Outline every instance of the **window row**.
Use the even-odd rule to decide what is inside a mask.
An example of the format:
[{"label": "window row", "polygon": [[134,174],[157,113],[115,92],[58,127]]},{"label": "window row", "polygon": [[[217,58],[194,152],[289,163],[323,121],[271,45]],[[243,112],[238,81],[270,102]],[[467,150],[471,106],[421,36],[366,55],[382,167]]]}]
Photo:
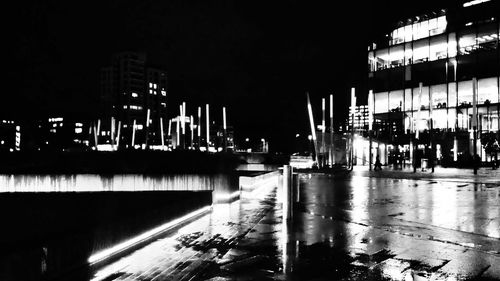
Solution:
[{"label": "window row", "polygon": [[[419,117],[417,113],[409,114],[404,116],[404,127],[405,131],[414,131],[417,127],[421,131],[430,129],[431,117],[432,117],[432,125],[434,129],[453,129],[457,128],[467,130],[472,129],[472,109],[437,109],[432,112],[431,116],[429,110],[421,111]],[[478,128],[482,131],[499,131],[499,114],[496,106],[493,108],[478,108]]]},{"label": "window row", "polygon": [[482,26],[476,30],[476,27],[469,27],[462,31],[458,34],[454,33],[445,34],[421,40],[398,45],[388,48],[369,52],[368,57],[369,70],[372,72],[378,70],[420,63],[423,62],[455,57],[457,54],[461,55],[465,55],[480,51],[498,49],[499,31],[498,23]]},{"label": "window row", "polygon": [[422,21],[398,28],[391,32],[391,36],[390,45],[394,45],[406,42],[408,42],[444,33],[446,31],[447,23],[446,16],[441,16],[428,20]]},{"label": "window row", "polygon": [[[460,107],[467,108],[472,106],[473,89],[472,88],[472,80],[469,81],[453,82],[446,84],[435,85],[422,87],[422,92],[419,96],[419,88],[411,88],[387,92],[374,93],[374,113],[380,113],[406,111],[417,111],[420,105],[420,109],[429,109],[430,105],[434,109],[453,107]],[[478,80],[478,104],[493,104],[498,103],[500,94],[499,89],[499,77],[493,77]],[[430,101],[430,96],[433,99],[431,104]]]}]

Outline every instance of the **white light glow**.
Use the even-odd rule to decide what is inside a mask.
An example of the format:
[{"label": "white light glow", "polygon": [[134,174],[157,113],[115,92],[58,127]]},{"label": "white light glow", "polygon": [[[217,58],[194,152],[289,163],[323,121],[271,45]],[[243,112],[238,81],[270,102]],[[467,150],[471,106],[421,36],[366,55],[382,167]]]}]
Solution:
[{"label": "white light glow", "polygon": [[240,196],[240,191],[238,190],[231,193],[215,193],[214,196],[214,202],[224,202],[231,201],[236,198]]},{"label": "white light glow", "polygon": [[206,104],[206,138],[207,150],[210,151],[209,147],[210,141],[210,131],[209,114],[209,104]]},{"label": "white light glow", "polygon": [[489,0],[472,0],[474,1],[470,1],[463,4],[463,7],[467,7],[483,3],[491,1]]},{"label": "white light glow", "polygon": [[374,104],[374,99],[373,90],[371,90],[369,91],[368,100],[368,114],[369,122],[368,120],[369,127],[370,132],[373,128],[373,122]]},{"label": "white light glow", "polygon": [[223,107],[223,129],[226,130],[226,109],[227,108]]},{"label": "white light glow", "polygon": [[128,240],[100,252],[96,253],[89,257],[88,262],[91,265],[104,260],[108,258],[126,250],[133,246],[161,233],[171,229],[178,226],[184,222],[197,216],[207,212],[211,209],[211,206],[206,206],[188,214],[152,229]]}]

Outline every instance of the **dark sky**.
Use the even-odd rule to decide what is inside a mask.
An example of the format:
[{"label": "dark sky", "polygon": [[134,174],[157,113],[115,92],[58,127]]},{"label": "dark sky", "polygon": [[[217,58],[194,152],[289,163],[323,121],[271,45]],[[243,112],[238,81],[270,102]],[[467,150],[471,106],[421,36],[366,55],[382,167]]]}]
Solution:
[{"label": "dark sky", "polygon": [[7,68],[7,91],[3,91],[1,114],[9,116],[40,116],[55,113],[91,116],[96,107],[99,88],[99,68],[108,64],[112,53],[127,50],[146,52],[149,62],[168,71],[170,105],[176,109],[179,102],[186,100],[189,109],[208,102],[216,108],[226,104],[230,124],[234,125],[237,137],[266,138],[271,139],[271,147],[289,150],[289,141],[297,133],[307,134],[306,91],[310,91],[314,109],[320,110],[321,98],[333,93],[335,100],[335,120],[340,121],[345,118],[350,87],[355,86],[365,90],[367,46],[376,33],[386,34],[395,22],[430,8],[446,6],[442,1],[332,1],[328,4],[314,4],[309,1],[193,1],[178,0],[170,1],[99,1],[95,3],[68,1],[32,1],[10,3],[5,9],[8,14],[6,44],[10,48],[6,54]]}]

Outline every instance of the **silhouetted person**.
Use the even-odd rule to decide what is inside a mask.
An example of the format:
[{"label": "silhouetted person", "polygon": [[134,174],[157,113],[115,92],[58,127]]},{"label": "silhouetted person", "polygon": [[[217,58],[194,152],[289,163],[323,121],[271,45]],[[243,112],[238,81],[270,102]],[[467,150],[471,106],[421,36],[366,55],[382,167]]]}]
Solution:
[{"label": "silhouetted person", "polygon": [[374,166],[374,170],[381,170],[382,168],[381,161],[380,163],[380,158],[377,154],[376,159]]}]

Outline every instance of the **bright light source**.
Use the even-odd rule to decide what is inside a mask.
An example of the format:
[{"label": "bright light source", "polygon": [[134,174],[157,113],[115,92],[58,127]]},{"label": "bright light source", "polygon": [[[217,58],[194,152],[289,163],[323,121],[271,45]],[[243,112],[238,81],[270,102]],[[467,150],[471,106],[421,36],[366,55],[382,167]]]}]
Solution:
[{"label": "bright light source", "polygon": [[488,2],[491,0],[472,0],[474,1],[470,1],[463,4],[463,7],[467,7],[479,4],[486,2]]}]

